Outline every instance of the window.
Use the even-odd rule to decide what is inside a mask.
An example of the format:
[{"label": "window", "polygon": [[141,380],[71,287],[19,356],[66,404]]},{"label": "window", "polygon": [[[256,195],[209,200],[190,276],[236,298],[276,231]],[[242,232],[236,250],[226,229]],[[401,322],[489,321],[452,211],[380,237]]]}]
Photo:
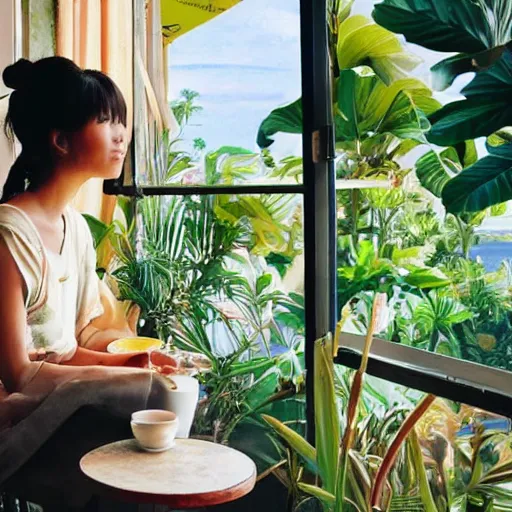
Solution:
[{"label": "window", "polygon": [[[107,193],[119,195],[130,227],[115,242],[121,248],[124,236],[136,244],[137,251],[122,255],[113,274],[121,296],[141,305],[143,321],[139,333],[169,339],[182,348],[212,352],[223,361],[219,374],[241,373],[238,386],[234,380],[220,397],[240,391],[242,381],[247,386],[247,372],[261,387],[264,399],[284,381],[303,386],[305,362],[305,337],[313,339],[330,328],[334,318],[324,309],[321,320],[314,321],[315,279],[305,277],[305,260],[317,258],[314,252],[305,255],[304,247],[313,247],[316,237],[312,205],[317,177],[326,173],[328,165],[324,154],[313,158],[310,133],[327,125],[328,107],[317,104],[318,97],[327,97],[328,82],[318,81],[300,70],[325,65],[313,62],[313,46],[318,44],[309,23],[302,22],[301,11],[312,9],[295,0],[279,3],[244,0],[178,38],[162,51],[158,1],[150,4],[135,0],[134,55],[134,132],[131,161],[127,163],[121,179],[104,185]],[[297,104],[301,95],[304,108],[294,119],[298,125],[288,133],[276,135],[273,146],[269,151],[258,130],[266,115],[278,105]],[[221,398],[213,410],[205,411],[201,429],[219,439],[232,429],[229,408]],[[303,417],[303,407],[298,399],[296,418]],[[253,404],[255,399],[237,397],[240,403]],[[310,135],[303,138],[303,117]],[[256,364],[250,372],[242,371],[247,363]],[[326,259],[332,251],[323,251]],[[320,233],[328,243],[327,233]]]},{"label": "window", "polygon": [[[488,371],[447,359],[446,355],[482,364],[475,354],[486,355],[490,346],[509,342],[485,331],[494,314],[504,314],[505,322],[499,328],[505,337],[508,314],[506,301],[500,301],[496,293],[509,277],[504,266],[499,287],[489,286],[488,268],[455,254],[458,241],[447,242],[446,229],[460,238],[463,254],[468,252],[463,237],[476,235],[474,220],[451,217],[444,220],[436,213],[439,182],[428,175],[433,158],[444,170],[452,154],[433,152],[426,146],[427,116],[440,109],[439,97],[417,79],[426,75],[417,58],[398,36],[390,35],[392,50],[373,59],[350,53],[360,35],[353,30],[386,31],[370,20],[344,24],[349,12],[340,10],[337,31],[333,29],[332,12],[328,12],[329,31],[326,35],[323,9],[290,0],[278,7],[290,24],[275,24],[275,5],[255,6],[246,0],[175,40],[165,54],[159,57],[158,15],[135,1],[139,13],[135,31],[135,130],[132,161],[120,182],[107,185],[111,193],[141,196],[136,209],[140,220],[151,203],[155,217],[175,222],[173,215],[182,215],[193,233],[195,212],[202,212],[227,227],[247,228],[245,246],[264,260],[266,267],[281,278],[293,269],[298,277],[304,268],[306,279],[287,295],[288,304],[305,306],[299,331],[305,334],[306,367],[313,372],[312,341],[333,329],[336,319],[344,316],[345,341],[336,362],[356,367],[370,321],[371,301],[376,290],[387,293],[387,321],[379,327],[372,351],[371,373],[457,400],[483,406],[492,389],[494,410],[504,411],[499,404],[507,394],[499,368],[507,368],[504,356],[486,363],[498,369]],[[488,304],[493,295],[497,307],[482,314],[482,325],[475,325],[475,302]],[[327,49],[334,58],[335,87],[331,96]],[[312,421],[313,391],[308,385],[310,439],[315,429]],[[215,301],[228,303],[233,290],[223,287]],[[142,227],[139,232],[139,248],[152,239]],[[267,269],[255,277],[264,291]],[[189,242],[184,255],[192,261],[195,249]],[[470,159],[475,147],[468,143],[462,155]],[[207,315],[201,320],[207,325],[216,319]],[[436,354],[417,353],[419,347]],[[170,74],[161,73],[163,61]],[[166,250],[174,250],[178,237]],[[262,45],[262,28],[268,32]],[[156,45],[149,36],[157,33]],[[488,392],[471,392],[482,387]]]}]

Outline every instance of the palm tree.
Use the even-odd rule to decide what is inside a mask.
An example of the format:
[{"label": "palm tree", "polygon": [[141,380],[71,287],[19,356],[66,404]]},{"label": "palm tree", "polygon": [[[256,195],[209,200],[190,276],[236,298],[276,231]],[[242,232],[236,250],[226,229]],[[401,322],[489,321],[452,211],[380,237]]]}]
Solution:
[{"label": "palm tree", "polygon": [[200,96],[198,92],[188,89],[184,89],[180,91],[180,98],[171,102],[170,106],[182,130],[187,125],[190,119],[194,114],[202,111],[204,109],[200,106],[195,104],[195,102]]}]

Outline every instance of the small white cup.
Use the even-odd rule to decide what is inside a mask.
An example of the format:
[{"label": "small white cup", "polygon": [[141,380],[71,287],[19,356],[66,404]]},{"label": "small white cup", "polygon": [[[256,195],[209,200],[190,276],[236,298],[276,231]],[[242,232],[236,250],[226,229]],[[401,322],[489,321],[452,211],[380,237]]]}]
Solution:
[{"label": "small white cup", "polygon": [[133,433],[139,444],[144,450],[152,452],[159,452],[167,450],[174,446],[174,442],[179,424],[179,420],[176,414],[173,412],[165,410],[154,409],[152,410],[143,410],[132,413],[131,428]]}]

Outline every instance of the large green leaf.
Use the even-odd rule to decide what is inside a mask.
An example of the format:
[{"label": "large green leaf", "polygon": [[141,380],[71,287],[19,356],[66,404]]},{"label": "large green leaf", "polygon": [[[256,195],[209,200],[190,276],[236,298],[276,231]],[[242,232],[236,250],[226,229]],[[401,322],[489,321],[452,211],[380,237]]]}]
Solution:
[{"label": "large green leaf", "polygon": [[425,133],[429,128],[429,124],[423,113],[415,104],[412,97],[429,97],[432,92],[421,82],[414,79],[401,79],[387,86],[369,67],[365,66],[341,71],[337,84],[336,123],[336,142],[360,140],[378,133],[384,134],[389,133],[403,139],[411,139],[421,142],[425,142]]},{"label": "large green leaf", "polygon": [[463,0],[453,0],[449,2],[434,0],[385,0],[375,6],[372,15],[376,22],[394,32],[403,34],[407,40],[433,50],[445,52],[477,52],[487,49],[481,38],[491,38],[491,34],[487,33],[488,27],[482,26],[482,12],[477,2],[471,2]]},{"label": "large green leaf", "polygon": [[491,66],[503,53],[505,46],[499,46],[476,54],[459,54],[443,60],[431,67],[432,79],[432,87],[436,90],[444,90],[451,85],[458,75],[469,72],[478,72]]},{"label": "large green leaf", "polygon": [[309,444],[306,440],[292,429],[273,417],[268,415],[262,415],[262,418],[273,428],[275,432],[287,442],[289,446],[309,463],[313,466],[316,466],[316,461],[317,457],[315,448]]},{"label": "large green leaf", "polygon": [[339,25],[338,30],[337,57],[340,70],[353,68],[362,65],[369,65],[382,80],[388,84],[397,79],[404,78],[416,67],[422,62],[420,58],[404,50],[398,38],[390,31],[374,23],[363,15],[356,15],[347,19]]},{"label": "large green leaf", "polygon": [[432,127],[428,137],[430,141],[438,145],[446,146],[482,136],[487,136],[504,127],[512,124],[512,103],[510,99],[512,95],[512,53],[507,50],[491,68],[478,74],[462,91],[466,99],[450,103],[430,116]]},{"label": "large green leaf", "polygon": [[336,486],[338,471],[338,455],[340,443],[340,425],[335,391],[333,361],[332,356],[333,350],[331,333],[315,342],[315,366],[314,383],[317,462],[324,490],[332,494],[336,494]]},{"label": "large green leaf", "polygon": [[410,272],[403,279],[408,285],[422,289],[442,288],[451,284],[450,279],[440,270],[436,268],[423,267],[419,267],[411,265],[406,265],[405,268]]},{"label": "large green leaf", "polygon": [[[432,97],[432,92],[422,81],[412,78],[400,78],[388,85],[379,77],[383,75],[366,66],[360,66],[353,69],[343,69],[337,82],[336,91],[335,120],[337,141],[359,140],[370,135],[390,133],[403,139],[409,138],[421,143],[425,142],[425,133],[430,127],[425,115],[431,115],[441,107],[440,103]],[[264,120],[258,129],[257,142],[260,148],[267,148],[274,142],[272,137],[278,132],[301,134],[303,129],[302,120],[302,100],[298,99],[294,102],[274,110]],[[360,62],[354,57],[354,63]],[[362,63],[369,59],[361,59]]]},{"label": "large green leaf", "polygon": [[438,153],[433,150],[427,152],[418,159],[415,165],[416,174],[422,186],[440,199],[444,187],[448,182],[464,168],[473,164],[479,159],[474,141],[470,140],[456,146],[447,148]]},{"label": "large green leaf", "polygon": [[491,135],[487,139],[487,143],[492,146],[497,146],[508,143],[512,143],[512,127],[508,126],[501,129]]},{"label": "large green leaf", "polygon": [[433,150],[428,152],[418,159],[415,165],[416,174],[422,186],[437,197],[441,197],[442,191],[444,187],[450,180],[453,177],[461,171],[461,164],[457,152],[454,147],[449,147],[438,154]]},{"label": "large green leaf", "polygon": [[454,178],[445,186],[442,196],[444,204],[448,212],[453,213],[481,211],[489,207],[512,199],[512,142],[495,147],[488,146],[489,155],[481,159]]},{"label": "large green leaf", "polygon": [[299,97],[299,99],[287,105],[274,109],[269,115],[260,125],[257,136],[257,143],[260,148],[265,148],[270,146],[273,142],[272,136],[280,132],[297,134],[302,133],[303,126],[302,117],[302,101]]},{"label": "large green leaf", "polygon": [[112,228],[93,216],[86,214],[82,214],[87,223],[92,235],[94,241],[94,245],[96,249],[109,233]]},{"label": "large green leaf", "polygon": [[504,47],[512,38],[512,5],[509,0],[452,0],[448,1],[430,0],[385,0],[374,7],[373,16],[376,22],[394,32],[403,34],[407,40],[433,50],[444,52],[461,52],[461,54],[449,57],[431,68],[434,75],[434,88],[443,89],[450,85],[456,76],[464,72],[480,70],[492,64],[500,55]]}]

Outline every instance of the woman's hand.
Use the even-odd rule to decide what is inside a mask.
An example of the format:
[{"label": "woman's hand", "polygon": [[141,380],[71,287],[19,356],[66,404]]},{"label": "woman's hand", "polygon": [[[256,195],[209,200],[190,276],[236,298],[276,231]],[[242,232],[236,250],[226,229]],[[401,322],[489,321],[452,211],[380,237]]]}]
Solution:
[{"label": "woman's hand", "polygon": [[34,348],[35,349],[30,349],[28,352],[29,360],[32,361],[43,361],[47,358],[47,353],[45,349],[43,348],[36,349]]},{"label": "woman's hand", "polygon": [[175,358],[169,355],[159,351],[154,351],[149,353],[143,352],[132,356],[127,360],[125,365],[151,369],[163,375],[169,375],[177,373],[179,364]]},{"label": "woman's hand", "polygon": [[173,357],[169,355],[159,351],[154,351],[149,354],[150,368],[153,369],[159,373],[164,375],[168,375],[177,373],[179,365],[177,360]]}]

